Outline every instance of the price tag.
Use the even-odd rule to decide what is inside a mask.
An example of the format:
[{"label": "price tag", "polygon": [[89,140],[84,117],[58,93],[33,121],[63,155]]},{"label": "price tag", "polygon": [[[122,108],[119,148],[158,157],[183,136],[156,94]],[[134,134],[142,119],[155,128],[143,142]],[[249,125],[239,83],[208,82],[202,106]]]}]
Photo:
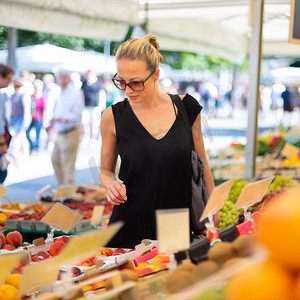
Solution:
[{"label": "price tag", "polygon": [[41,220],[43,222],[53,227],[66,233],[68,233],[70,230],[83,216],[60,203],[56,203],[49,211]]},{"label": "price tag", "polygon": [[283,155],[287,157],[298,156],[299,154],[299,148],[288,143],[285,143],[285,144],[281,152],[282,154]]},{"label": "price tag", "polygon": [[220,210],[223,206],[227,198],[231,188],[234,181],[234,179],[231,179],[221,184],[214,188],[209,198],[207,203],[200,220],[201,221],[203,220],[211,214],[212,215],[213,215]]},{"label": "price tag", "polygon": [[274,177],[275,176],[252,183],[247,184],[243,189],[232,210],[236,210],[242,208],[246,208],[256,203],[257,202],[261,201]]},{"label": "price tag", "polygon": [[77,190],[77,185],[62,185],[61,187],[60,185],[57,191],[55,196],[56,198],[57,199],[65,198],[69,197],[73,197]]},{"label": "price tag", "polygon": [[7,190],[7,188],[6,188],[1,185],[0,186],[0,199],[2,199],[5,194]]},{"label": "price tag", "polygon": [[30,294],[43,288],[55,282],[57,279],[59,271],[59,266],[58,262],[57,257],[49,258],[46,260],[28,265],[23,268],[23,271],[19,289],[19,297],[28,294]]},{"label": "price tag", "polygon": [[20,260],[21,258],[19,254],[8,254],[6,255],[1,255],[0,258],[0,286],[4,283],[13,269]]},{"label": "price tag", "polygon": [[190,238],[189,215],[189,209],[171,209],[169,210],[157,210],[156,213],[157,230],[157,234],[159,245],[159,252],[174,252],[182,250],[188,249],[190,245]]},{"label": "price tag", "polygon": [[94,206],[93,213],[91,219],[91,225],[96,225],[100,224],[102,216],[103,216],[104,208],[104,206],[102,205],[96,205],[98,206]]},{"label": "price tag", "polygon": [[107,243],[115,234],[119,230],[123,224],[122,222],[117,222],[112,224],[105,229],[101,229],[97,230],[84,234],[77,235],[72,237],[66,246],[61,252],[58,256],[60,264],[70,264],[78,262],[80,259],[87,258],[92,255],[95,255],[97,251]]}]

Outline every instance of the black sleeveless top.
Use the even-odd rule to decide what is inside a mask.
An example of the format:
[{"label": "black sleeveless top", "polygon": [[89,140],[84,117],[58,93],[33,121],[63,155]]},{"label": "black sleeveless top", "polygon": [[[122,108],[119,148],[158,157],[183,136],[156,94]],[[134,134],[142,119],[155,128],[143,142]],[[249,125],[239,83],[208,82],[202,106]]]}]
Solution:
[{"label": "black sleeveless top", "polygon": [[[143,126],[134,113],[127,99],[112,106],[112,110],[115,122],[118,152],[121,158],[121,164],[119,177],[126,186],[127,194],[127,201],[123,204],[114,207],[110,221],[110,223],[122,220],[125,224],[116,235],[108,244],[109,247],[132,248],[144,239],[156,239],[156,229],[155,210],[159,209],[182,208],[190,208],[191,204],[191,173],[190,150],[189,141],[183,117],[179,111],[173,124],[165,136],[158,140],[153,137]],[[187,94],[182,100],[189,116],[191,127],[202,108],[194,97]]]}]

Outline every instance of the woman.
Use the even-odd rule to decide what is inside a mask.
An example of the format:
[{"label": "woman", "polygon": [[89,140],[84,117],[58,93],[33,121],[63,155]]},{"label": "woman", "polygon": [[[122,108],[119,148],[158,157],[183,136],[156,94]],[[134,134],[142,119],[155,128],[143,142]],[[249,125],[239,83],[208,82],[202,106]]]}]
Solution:
[{"label": "woman", "polygon": [[[107,190],[107,199],[114,207],[110,222],[123,221],[124,225],[114,238],[109,243],[109,247],[124,247],[133,248],[145,238],[156,239],[155,209],[190,208],[191,204],[191,173],[190,148],[184,120],[169,95],[161,92],[159,88],[159,63],[163,60],[158,50],[159,46],[155,36],[148,35],[141,39],[131,39],[121,45],[116,54],[117,72],[113,78],[114,84],[125,93],[128,98],[106,109],[102,116],[100,128],[102,137],[100,181]],[[214,187],[214,183],[205,153],[200,125],[200,115],[201,107],[193,97],[187,95],[181,97],[190,118],[196,152],[203,158],[205,165],[205,178],[209,195]],[[121,158],[121,165],[119,177],[123,182],[119,181],[115,176],[115,167],[118,153]]]},{"label": "woman", "polygon": [[[44,83],[38,79],[33,82],[34,92],[31,98],[31,122],[26,132],[26,136],[28,140],[30,147],[30,154],[34,151],[38,152],[40,147],[40,135],[42,127],[47,128],[48,126],[46,115],[46,98],[43,93]],[[35,144],[32,140],[30,135],[32,128],[35,128]]]}]

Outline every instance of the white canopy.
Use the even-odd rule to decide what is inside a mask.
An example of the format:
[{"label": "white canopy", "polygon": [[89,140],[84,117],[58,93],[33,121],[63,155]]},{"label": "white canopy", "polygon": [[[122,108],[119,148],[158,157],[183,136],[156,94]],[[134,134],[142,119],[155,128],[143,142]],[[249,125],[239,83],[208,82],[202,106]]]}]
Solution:
[{"label": "white canopy", "polygon": [[[82,52],[78,52],[63,48],[48,44],[20,47],[16,49],[17,71],[27,70],[33,72],[55,72],[60,68],[64,68],[76,72],[83,73],[89,69],[94,70],[97,74],[109,72],[114,73],[116,69],[114,59],[113,57],[107,57],[106,55],[92,51]],[[0,50],[0,63],[6,63],[8,52],[7,50]]]},{"label": "white canopy", "polygon": [[[241,57],[249,51],[249,42],[251,29],[248,25],[249,6],[250,0],[191,0],[187,1],[181,0],[148,0],[148,11],[145,10],[144,0],[87,0],[83,1],[77,0],[0,0],[0,25],[31,30],[65,34],[84,37],[113,40],[123,40],[130,25],[142,25],[148,17],[148,31],[157,35],[162,49],[189,51],[209,55],[216,55],[237,63],[241,61]],[[300,45],[288,43],[290,4],[290,0],[265,0],[264,13],[263,42],[263,56],[282,55],[299,56],[300,50]]]}]

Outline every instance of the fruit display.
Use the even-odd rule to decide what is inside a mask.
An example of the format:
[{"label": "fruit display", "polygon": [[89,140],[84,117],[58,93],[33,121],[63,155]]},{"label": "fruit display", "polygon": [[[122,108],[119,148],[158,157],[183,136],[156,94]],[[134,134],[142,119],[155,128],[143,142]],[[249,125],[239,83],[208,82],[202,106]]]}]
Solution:
[{"label": "fruit display", "polygon": [[[278,127],[275,131],[266,131],[258,136],[258,156],[256,162],[256,178],[265,178],[277,174],[283,176],[291,176],[295,178],[300,178],[300,172],[299,168],[300,162],[300,153],[297,154],[297,149],[300,149],[300,130],[297,126],[288,130],[284,130]],[[215,180],[226,180],[235,177],[243,177],[245,168],[244,145],[236,144],[232,144],[227,147],[219,150],[219,153],[214,157],[210,157],[210,165],[212,168],[212,172]],[[284,150],[286,145],[290,145],[295,149],[289,156]]]},{"label": "fruit display", "polygon": [[238,198],[241,192],[244,187],[248,182],[237,178],[234,181],[228,196],[225,202],[223,207],[220,211],[220,221],[219,230],[228,226],[237,224],[237,220],[239,215],[242,211],[242,210],[231,211]]},{"label": "fruit display", "polygon": [[[240,194],[245,185],[249,182],[239,179],[235,179],[227,199],[223,207],[220,211],[220,222],[219,229],[221,229],[231,225],[236,225],[245,221],[244,216],[242,208],[233,212],[232,209]],[[300,183],[290,177],[275,176],[266,193],[262,200],[254,205],[247,210],[253,213],[260,210],[265,204],[273,199],[287,188],[296,186]]]},{"label": "fruit display", "polygon": [[297,238],[299,230],[300,206],[299,198],[300,192],[300,188],[296,187],[288,190],[276,199],[265,206],[263,210],[264,212],[258,224],[258,239],[260,246],[264,246],[269,255],[264,260],[253,265],[236,274],[233,279],[229,282],[225,292],[225,299],[235,300],[236,299],[247,299],[252,300],[269,299],[288,300],[293,299],[297,300],[300,299],[299,279],[300,277],[300,262],[299,258],[300,250],[300,246],[299,239]]},{"label": "fruit display", "polygon": [[[42,224],[39,222],[51,208],[54,204],[53,203],[47,205],[41,204],[33,209],[30,213],[30,211],[25,212],[9,214],[6,218],[7,227],[11,229],[18,228],[24,229],[39,230],[49,230],[49,226]],[[104,222],[108,219],[111,214],[113,206],[106,201],[96,202],[92,202],[74,201],[64,205],[79,213],[83,216],[81,221],[79,221],[71,231],[80,231],[91,227],[89,222],[84,222],[92,217],[94,207],[97,205],[104,205],[103,218]],[[45,209],[40,209],[41,205]],[[22,221],[29,221],[27,222],[20,222]]]}]

